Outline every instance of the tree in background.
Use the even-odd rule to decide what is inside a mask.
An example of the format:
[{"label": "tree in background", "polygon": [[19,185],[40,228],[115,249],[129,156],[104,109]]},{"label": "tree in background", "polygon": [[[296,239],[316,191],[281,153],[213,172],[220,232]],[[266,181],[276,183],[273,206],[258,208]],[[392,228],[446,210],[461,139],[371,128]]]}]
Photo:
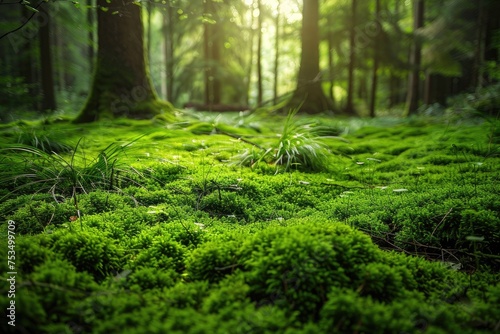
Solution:
[{"label": "tree in background", "polygon": [[356,114],[353,101],[354,97],[354,74],[356,59],[356,37],[357,7],[357,0],[351,0],[352,5],[351,10],[351,24],[349,36],[349,61],[348,74],[347,103],[345,108],[345,112],[350,115]]},{"label": "tree in background", "polygon": [[304,0],[303,5],[302,31],[301,36],[301,54],[300,67],[298,77],[297,86],[288,104],[288,108],[296,108],[300,106],[300,111],[311,113],[317,113],[334,109],[331,101],[327,98],[322,89],[321,74],[319,67],[319,29],[318,25],[319,17],[319,0]]},{"label": "tree in background", "polygon": [[415,114],[419,106],[420,94],[420,82],[421,60],[421,55],[422,43],[421,38],[418,34],[419,29],[424,26],[424,0],[414,0],[413,4],[414,8],[413,17],[413,32],[414,36],[410,54],[410,60],[409,64],[410,68],[406,108],[406,114],[409,115]]},{"label": "tree in background", "polygon": [[380,44],[382,31],[380,20],[381,4],[381,0],[375,0],[375,24],[377,27],[375,38],[374,36],[375,42],[373,48],[374,55],[373,56],[373,62],[372,83],[369,108],[369,113],[370,117],[375,117],[376,113],[375,111],[376,107],[376,102],[378,83],[378,73],[380,57],[380,53],[379,49],[382,48]]},{"label": "tree in background", "polygon": [[221,103],[221,86],[220,69],[221,59],[222,37],[222,25],[218,13],[217,6],[214,0],[206,0],[204,3],[204,46],[205,68],[205,103],[211,110],[211,106]]},{"label": "tree in background", "polygon": [[77,117],[74,122],[90,122],[107,117],[113,118],[118,117],[126,117],[140,119],[146,119],[159,114],[163,111],[169,111],[170,105],[159,100],[153,87],[146,66],[147,62],[145,54],[141,11],[141,7],[131,1],[107,0],[97,0],[98,48],[96,58],[94,77],[89,97],[83,109]]}]

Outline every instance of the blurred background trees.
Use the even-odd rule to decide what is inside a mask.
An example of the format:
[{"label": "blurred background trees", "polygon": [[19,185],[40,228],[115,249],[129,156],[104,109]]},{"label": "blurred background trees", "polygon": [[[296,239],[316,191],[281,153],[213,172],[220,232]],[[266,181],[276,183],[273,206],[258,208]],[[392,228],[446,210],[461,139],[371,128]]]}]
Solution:
[{"label": "blurred background trees", "polygon": [[[494,87],[498,91],[500,34],[500,2],[495,0],[469,1],[465,0],[413,1],[389,0],[318,0],[319,67],[314,78],[329,104],[321,103],[316,111],[332,110],[371,116],[406,112],[411,114],[437,104],[445,106],[450,96],[465,92],[473,93],[484,87]],[[224,105],[240,109],[286,103],[300,84],[300,69],[303,40],[309,42],[309,35],[301,35],[304,2],[297,0],[207,0],[201,3],[185,0],[155,0],[137,4],[143,15],[144,55],[150,77],[158,96],[178,107],[188,104],[214,110]],[[16,2],[0,5],[0,67],[0,118],[7,122],[21,111],[58,112],[74,115],[82,109],[90,93],[97,53],[97,13],[107,9],[92,0],[79,3],[64,1],[49,1],[41,6],[33,0],[28,7]],[[119,9],[107,14],[118,17],[123,14]],[[30,21],[13,33],[7,34],[24,24],[33,15]]]}]

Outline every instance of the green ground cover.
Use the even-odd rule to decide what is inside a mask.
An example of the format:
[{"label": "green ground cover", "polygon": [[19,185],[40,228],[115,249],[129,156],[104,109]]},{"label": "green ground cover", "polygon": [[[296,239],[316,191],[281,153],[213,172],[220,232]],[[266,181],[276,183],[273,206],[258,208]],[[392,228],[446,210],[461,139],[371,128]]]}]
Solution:
[{"label": "green ground cover", "polygon": [[[7,259],[8,221],[15,221],[16,293],[16,329],[21,333],[418,333],[490,333],[500,329],[500,228],[500,150],[500,122],[489,119],[434,118],[354,120],[319,117],[270,117],[203,114],[183,114],[179,123],[125,120],[78,126],[67,122],[13,123],[1,127],[0,208],[1,259]],[[9,306],[8,289],[3,284],[0,299],[3,310]],[[10,271],[5,260],[0,261],[2,280]],[[3,334],[12,328],[4,320],[1,325]]]}]

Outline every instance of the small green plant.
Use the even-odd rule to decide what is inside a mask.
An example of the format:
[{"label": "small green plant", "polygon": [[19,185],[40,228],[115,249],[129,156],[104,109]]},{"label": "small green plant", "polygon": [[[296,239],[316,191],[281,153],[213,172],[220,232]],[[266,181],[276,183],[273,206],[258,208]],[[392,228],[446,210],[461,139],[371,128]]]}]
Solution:
[{"label": "small green plant", "polygon": [[60,154],[61,153],[67,153],[71,152],[73,148],[69,145],[59,141],[55,139],[52,135],[48,134],[38,134],[34,131],[23,131],[19,133],[17,141],[18,144],[29,146],[50,154],[52,152]]},{"label": "small green plant", "polygon": [[284,167],[284,171],[289,171],[293,169],[312,171],[324,171],[328,170],[330,152],[326,143],[325,139],[329,138],[342,139],[337,136],[323,135],[327,129],[323,126],[303,122],[299,119],[295,117],[299,109],[292,109],[288,114],[285,120],[281,133],[277,134],[278,140],[272,143],[269,148],[265,149],[254,144],[254,148],[245,150],[234,159],[241,165],[253,166],[259,162],[264,161],[280,167]]},{"label": "small green plant", "polygon": [[88,158],[84,152],[80,152],[81,138],[76,144],[71,155],[67,156],[54,152],[47,152],[40,148],[18,144],[0,150],[7,157],[0,161],[0,184],[10,192],[6,197],[14,193],[50,193],[56,202],[69,197],[74,201],[77,217],[80,216],[77,195],[95,190],[115,191],[120,189],[121,184],[132,181],[140,172],[124,163],[122,157],[138,138],[122,145],[112,143],[93,158]]}]

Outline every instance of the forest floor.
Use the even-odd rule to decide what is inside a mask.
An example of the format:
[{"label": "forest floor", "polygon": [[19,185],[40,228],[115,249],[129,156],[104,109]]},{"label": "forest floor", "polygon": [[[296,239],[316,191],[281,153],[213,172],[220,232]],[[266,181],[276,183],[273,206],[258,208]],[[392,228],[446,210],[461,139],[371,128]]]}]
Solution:
[{"label": "forest floor", "polygon": [[120,120],[81,125],[64,122],[18,122],[0,126],[0,195],[1,279],[15,277],[15,284],[1,286],[1,308],[16,307],[1,323],[2,333],[11,332],[13,319],[18,333],[369,333],[488,333],[500,330],[500,148],[500,121],[488,118],[436,117],[360,119],[341,119],[297,115],[293,117],[228,114],[185,113],[177,124],[165,124],[159,119],[152,121]]}]

